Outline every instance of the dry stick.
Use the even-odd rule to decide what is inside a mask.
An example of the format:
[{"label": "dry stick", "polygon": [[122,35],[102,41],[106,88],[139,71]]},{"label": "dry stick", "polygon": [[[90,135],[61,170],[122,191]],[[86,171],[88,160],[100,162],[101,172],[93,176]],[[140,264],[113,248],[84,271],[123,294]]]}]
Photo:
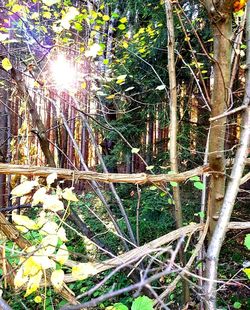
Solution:
[{"label": "dry stick", "polygon": [[[245,165],[245,161],[248,155],[248,151],[250,136],[250,107],[248,107],[245,112],[243,123],[243,129],[241,135],[240,146],[237,151],[229,182],[224,199],[219,218],[210,242],[207,253],[206,268],[206,275],[208,279],[205,289],[205,293],[206,309],[212,310],[216,310],[216,288],[217,270],[220,251],[225,237],[227,225],[230,219],[239,188],[242,175]],[[248,70],[246,76],[246,86],[244,100],[243,104],[249,105],[250,101],[250,1],[247,4],[247,39],[246,37],[247,45],[247,57],[246,62]]]},{"label": "dry stick", "polygon": [[[170,162],[171,170],[176,173],[178,172],[177,135],[178,130],[177,109],[177,91],[176,80],[175,57],[174,50],[175,40],[174,23],[173,16],[172,3],[170,0],[166,0],[165,3],[166,18],[168,34],[168,41],[167,45],[168,51],[168,70],[170,94],[170,144],[169,142]],[[173,191],[175,214],[176,228],[183,226],[183,221],[181,201],[179,183],[178,185],[173,187]],[[183,291],[184,303],[186,303],[190,298],[189,288],[188,284],[184,279],[183,284]],[[185,265],[185,255],[182,247],[179,253],[180,259],[183,266]]]},{"label": "dry stick", "polygon": [[16,165],[5,163],[0,163],[0,174],[4,174],[9,175],[14,174],[19,175],[48,177],[47,176],[52,173],[57,173],[58,178],[62,178],[66,180],[72,180],[73,177],[77,180],[87,180],[91,181],[108,183],[112,182],[117,183],[144,184],[159,184],[169,182],[183,182],[194,176],[200,176],[206,173],[212,173],[208,165],[195,168],[182,173],[166,174],[152,175],[144,173],[125,174],[115,173],[99,173],[91,171],[75,171],[70,169],[43,167],[24,165]]},{"label": "dry stick", "polygon": [[[128,232],[129,235],[131,240],[130,241],[136,245],[136,242],[132,228],[129,220],[122,202],[113,184],[111,182],[109,185],[112,192],[118,204],[121,213],[125,221]],[[95,147],[95,150],[98,158],[105,173],[108,173],[108,171],[98,147],[96,143],[95,137],[94,137],[92,128],[90,126],[88,121],[86,117],[82,112],[80,116],[87,129],[92,143]],[[73,98],[76,105],[80,111],[80,107],[78,101],[74,98]]]},{"label": "dry stick", "polygon": [[182,270],[179,275],[175,278],[163,293],[159,296],[161,300],[162,299],[163,299],[171,293],[175,288],[177,284],[180,280],[185,274],[187,270],[189,270],[193,263],[195,259],[201,250],[204,243],[204,241],[206,237],[209,224],[209,220],[208,217],[204,228],[204,229],[196,246],[191,256],[186,265]]},{"label": "dry stick", "polygon": [[[124,235],[121,230],[115,218],[114,217],[110,208],[98,185],[95,180],[91,180],[91,184],[94,190],[104,205],[115,228],[118,234],[118,235],[122,237],[121,239],[126,249],[128,250],[128,246],[126,241],[125,240]],[[67,131],[76,151],[77,151],[79,157],[82,165],[84,167],[85,171],[89,170],[85,162],[82,154],[77,143],[74,138],[72,133],[68,125],[64,115],[61,111],[60,109],[59,109],[65,128]],[[59,108],[54,100],[50,100],[55,107],[55,108]],[[74,172],[74,177],[76,173],[77,172]]]}]

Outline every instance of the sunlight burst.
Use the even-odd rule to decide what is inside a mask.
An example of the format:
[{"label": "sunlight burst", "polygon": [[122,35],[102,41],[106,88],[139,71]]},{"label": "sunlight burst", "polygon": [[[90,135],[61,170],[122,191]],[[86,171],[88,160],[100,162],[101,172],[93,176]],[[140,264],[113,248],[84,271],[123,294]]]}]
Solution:
[{"label": "sunlight burst", "polygon": [[77,74],[76,70],[74,66],[65,56],[61,54],[62,55],[58,55],[54,62],[51,65],[51,71],[53,82],[54,82],[57,89],[62,90],[71,90],[75,88],[77,83]]}]

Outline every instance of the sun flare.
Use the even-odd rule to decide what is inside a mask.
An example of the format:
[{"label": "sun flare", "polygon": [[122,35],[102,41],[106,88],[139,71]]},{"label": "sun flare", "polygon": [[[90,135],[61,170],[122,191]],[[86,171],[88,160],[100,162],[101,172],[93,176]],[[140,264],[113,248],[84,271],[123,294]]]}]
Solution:
[{"label": "sun flare", "polygon": [[57,57],[51,65],[51,71],[53,82],[58,90],[71,90],[75,88],[76,87],[77,79],[77,74],[76,70],[74,66],[63,54],[57,56]]}]

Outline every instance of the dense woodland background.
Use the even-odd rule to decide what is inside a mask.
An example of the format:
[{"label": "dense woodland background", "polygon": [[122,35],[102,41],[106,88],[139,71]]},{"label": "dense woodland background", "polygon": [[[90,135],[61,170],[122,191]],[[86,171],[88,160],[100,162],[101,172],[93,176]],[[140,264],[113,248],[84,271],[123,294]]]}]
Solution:
[{"label": "dense woodland background", "polygon": [[44,0],[40,1],[2,0],[0,4],[0,177],[0,273],[0,309],[105,309],[111,310],[190,309],[249,309],[250,247],[249,197],[250,183],[249,159],[250,111],[250,4],[245,0],[223,1],[83,0]]}]

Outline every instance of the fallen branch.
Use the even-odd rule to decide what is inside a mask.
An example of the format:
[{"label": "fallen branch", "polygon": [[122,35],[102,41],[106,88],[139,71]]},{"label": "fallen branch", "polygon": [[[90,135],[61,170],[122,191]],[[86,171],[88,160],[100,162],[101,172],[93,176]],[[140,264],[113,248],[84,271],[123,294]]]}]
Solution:
[{"label": "fallen branch", "polygon": [[108,183],[124,183],[141,184],[145,184],[149,183],[154,184],[165,182],[182,182],[194,176],[199,176],[210,171],[209,166],[203,166],[181,173],[172,174],[168,174],[150,175],[145,173],[131,174],[107,173],[101,173],[90,171],[76,171],[68,169],[55,168],[47,167],[42,167],[23,165],[15,165],[3,163],[0,163],[0,174],[10,175],[12,174],[16,175],[35,176],[47,177],[50,173],[57,173],[58,178],[74,180],[85,180],[101,182]]}]

